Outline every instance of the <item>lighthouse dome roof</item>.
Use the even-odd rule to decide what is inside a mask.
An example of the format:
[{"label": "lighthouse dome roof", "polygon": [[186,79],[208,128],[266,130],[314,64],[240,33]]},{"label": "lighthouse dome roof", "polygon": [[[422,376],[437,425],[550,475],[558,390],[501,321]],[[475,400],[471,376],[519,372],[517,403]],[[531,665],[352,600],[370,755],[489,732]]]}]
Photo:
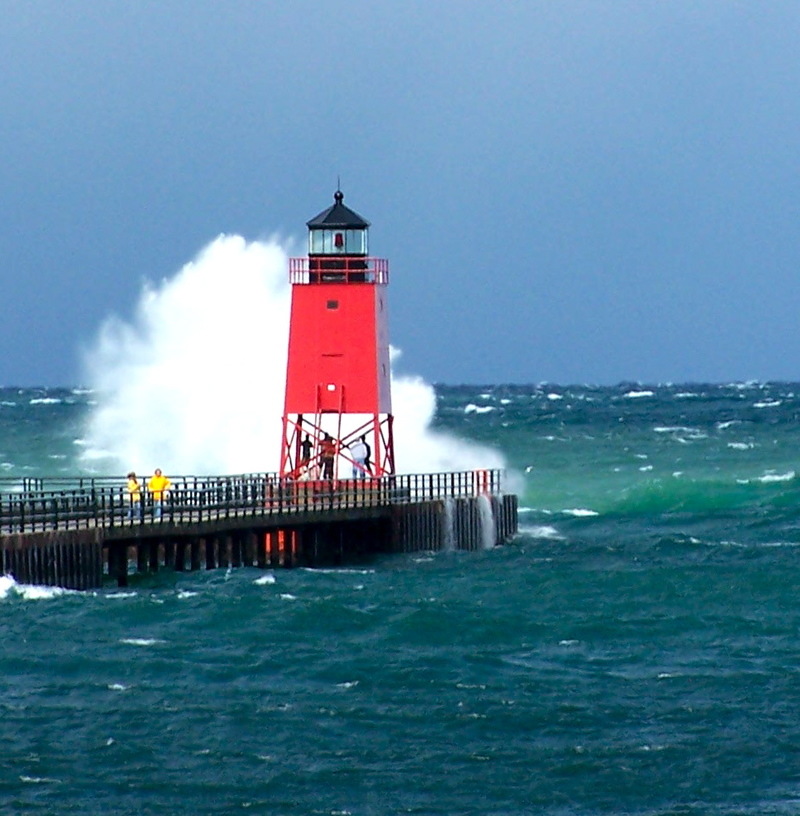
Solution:
[{"label": "lighthouse dome roof", "polygon": [[370,223],[357,213],[343,204],[343,193],[338,189],[334,196],[334,204],[307,222],[308,228],[328,228],[361,229],[369,227]]}]

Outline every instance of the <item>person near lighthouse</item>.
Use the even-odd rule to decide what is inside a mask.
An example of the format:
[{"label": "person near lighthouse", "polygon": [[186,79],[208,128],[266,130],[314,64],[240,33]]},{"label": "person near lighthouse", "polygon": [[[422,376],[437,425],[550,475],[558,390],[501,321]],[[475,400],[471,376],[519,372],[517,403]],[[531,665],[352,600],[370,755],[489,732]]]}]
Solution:
[{"label": "person near lighthouse", "polygon": [[301,444],[301,451],[300,466],[301,478],[307,479],[310,477],[311,467],[311,460],[313,449],[313,444],[308,434],[307,433]]},{"label": "person near lighthouse", "polygon": [[334,461],[336,450],[336,446],[334,441],[329,434],[325,433],[323,438],[320,443],[320,455],[322,471],[321,476],[322,479],[333,479],[334,475]]},{"label": "person near lighthouse", "polygon": [[368,456],[368,449],[363,436],[349,445],[349,449],[353,460],[352,479],[364,479],[366,475],[366,460]]}]

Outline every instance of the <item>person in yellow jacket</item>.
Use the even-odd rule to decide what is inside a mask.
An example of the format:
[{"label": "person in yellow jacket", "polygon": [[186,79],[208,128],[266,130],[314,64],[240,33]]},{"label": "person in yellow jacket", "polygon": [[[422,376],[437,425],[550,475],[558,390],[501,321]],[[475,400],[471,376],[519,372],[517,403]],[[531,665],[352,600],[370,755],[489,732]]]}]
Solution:
[{"label": "person in yellow jacket", "polygon": [[160,518],[162,514],[163,504],[167,493],[171,485],[170,479],[163,475],[161,469],[157,468],[154,474],[148,482],[147,487],[153,501],[154,517]]},{"label": "person in yellow jacket", "polygon": [[131,519],[139,515],[141,504],[141,486],[134,471],[127,474],[127,489],[129,500],[128,518]]}]

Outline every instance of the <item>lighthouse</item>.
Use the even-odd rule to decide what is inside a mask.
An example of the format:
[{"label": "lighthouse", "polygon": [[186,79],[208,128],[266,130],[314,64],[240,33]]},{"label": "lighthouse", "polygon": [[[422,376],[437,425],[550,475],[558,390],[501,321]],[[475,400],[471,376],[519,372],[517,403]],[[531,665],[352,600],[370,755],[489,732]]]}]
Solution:
[{"label": "lighthouse", "polygon": [[[294,479],[378,478],[395,473],[393,440],[387,306],[388,260],[369,256],[369,222],[343,203],[344,195],[337,188],[333,204],[308,222],[308,257],[289,259],[289,275],[292,293],[280,469],[283,477]],[[369,458],[362,466],[363,444],[369,448]]]}]

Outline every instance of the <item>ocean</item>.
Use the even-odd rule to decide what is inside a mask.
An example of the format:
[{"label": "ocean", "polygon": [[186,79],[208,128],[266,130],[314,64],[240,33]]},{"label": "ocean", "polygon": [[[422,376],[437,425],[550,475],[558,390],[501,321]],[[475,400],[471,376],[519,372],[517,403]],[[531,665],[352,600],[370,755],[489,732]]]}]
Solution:
[{"label": "ocean", "polygon": [[[797,476],[800,383],[649,385],[626,383],[611,387],[536,385],[436,386],[431,432],[501,457],[520,503],[520,534],[508,545],[478,552],[425,552],[387,557],[351,569],[263,571],[244,569],[134,577],[130,586],[83,593],[21,585],[0,576],[0,813],[41,814],[472,814],[513,815],[800,814],[800,604],[800,481]],[[5,389],[0,389],[0,482],[7,487],[21,477],[90,474],[108,466],[90,451],[86,428],[98,400],[90,389]]]}]

